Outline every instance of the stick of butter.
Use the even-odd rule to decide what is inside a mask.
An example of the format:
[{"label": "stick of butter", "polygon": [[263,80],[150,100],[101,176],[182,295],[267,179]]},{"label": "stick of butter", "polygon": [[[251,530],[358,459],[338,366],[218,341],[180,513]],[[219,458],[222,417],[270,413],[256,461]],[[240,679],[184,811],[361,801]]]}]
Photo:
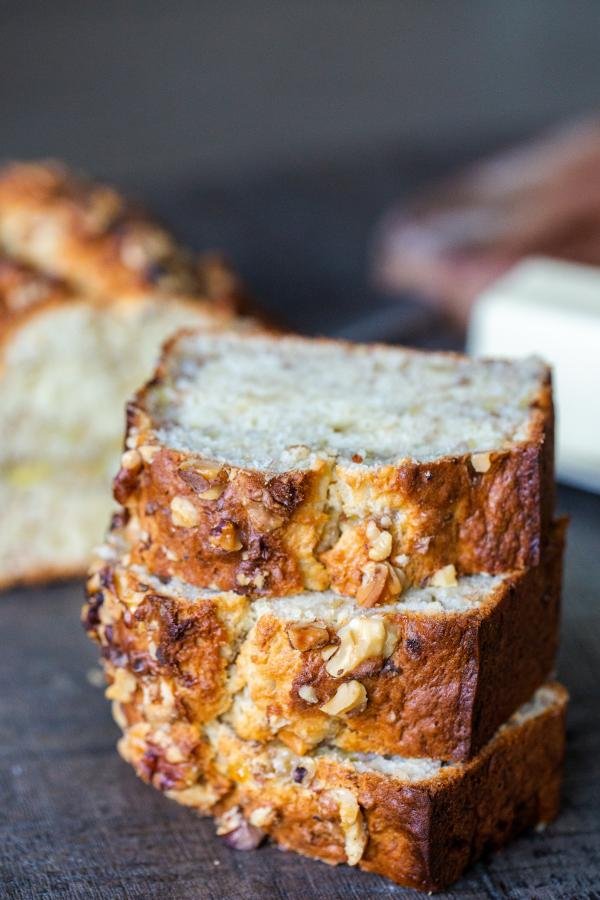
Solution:
[{"label": "stick of butter", "polygon": [[479,296],[473,309],[468,336],[468,351],[475,355],[505,357],[535,354],[543,358],[553,366],[557,423],[557,474],[562,480],[600,493],[600,268],[542,258],[529,258],[516,266]]}]

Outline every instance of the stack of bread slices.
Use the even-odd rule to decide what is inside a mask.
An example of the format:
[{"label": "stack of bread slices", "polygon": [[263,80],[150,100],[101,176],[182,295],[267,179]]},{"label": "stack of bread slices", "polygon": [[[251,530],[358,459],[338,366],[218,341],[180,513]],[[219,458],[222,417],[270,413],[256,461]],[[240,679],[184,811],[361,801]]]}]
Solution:
[{"label": "stack of bread slices", "polygon": [[486,849],[500,846],[525,827],[546,823],[557,813],[564,746],[565,690],[551,679],[557,649],[564,524],[553,519],[553,421],[550,373],[540,361],[473,360],[462,356],[289,337],[198,330],[181,332],[168,342],[154,377],[128,406],[126,442],[114,494],[121,507],[91,569],[83,623],[102,649],[116,721],[123,731],[119,751],[144,780],[177,801],[216,818],[218,831],[233,848],[251,849],[267,835],[282,846],[333,864],[345,862],[427,891],[446,886]]},{"label": "stack of bread slices", "polygon": [[164,229],[108,186],[88,181],[56,163],[19,163],[0,169],[0,499],[5,527],[0,528],[0,586],[85,573],[92,548],[101,538],[110,507],[110,483],[119,459],[125,400],[151,372],[164,339],[179,327],[230,320],[244,295],[237,278],[217,257],[197,260],[185,252]]}]

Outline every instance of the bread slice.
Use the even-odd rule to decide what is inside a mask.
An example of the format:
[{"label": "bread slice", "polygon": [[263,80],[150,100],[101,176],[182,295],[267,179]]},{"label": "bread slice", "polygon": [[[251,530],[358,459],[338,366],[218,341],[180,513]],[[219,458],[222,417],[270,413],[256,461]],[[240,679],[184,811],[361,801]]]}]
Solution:
[{"label": "bread slice", "polygon": [[553,506],[553,419],[549,369],[535,359],[512,361],[473,360],[457,355],[268,335],[215,335],[198,331],[181,335],[168,344],[155,377],[128,408],[127,454],[115,483],[115,498],[127,508],[134,532],[141,537],[132,551],[134,559],[157,575],[178,576],[201,587],[241,589],[271,597],[331,588],[368,606],[391,601],[410,585],[452,584],[457,574],[499,573],[537,564],[549,531]]},{"label": "bread slice", "polygon": [[181,720],[199,727],[217,715],[224,715],[243,739],[266,741],[277,739],[301,754],[324,744],[347,750],[464,760],[474,756],[501,724],[544,682],[554,668],[558,634],[564,522],[558,524],[541,565],[528,570],[499,576],[479,575],[460,578],[454,587],[410,588],[399,601],[369,609],[331,592],[312,592],[272,599],[258,599],[246,594],[199,589],[173,578],[166,584],[130,561],[126,546],[119,546],[117,535],[103,550],[88,584],[89,599],[85,617],[90,634],[102,644],[104,658],[139,676],[145,690],[157,685],[175,702]]},{"label": "bread slice", "polygon": [[199,297],[195,300],[145,293],[127,296],[90,297],[57,280],[4,257],[0,259],[0,492],[5,527],[0,530],[0,585],[83,573],[88,565],[91,548],[100,541],[111,511],[110,482],[116,470],[122,444],[123,410],[127,398],[152,370],[162,341],[176,329],[193,324],[219,327],[231,321],[229,314]]},{"label": "bread slice", "polygon": [[175,800],[201,813],[217,816],[217,830],[233,848],[251,849],[266,835],[284,847],[335,865],[344,862],[423,890],[438,890],[451,883],[485,851],[502,846],[526,827],[551,821],[558,812],[564,748],[564,718],[567,696],[563,688],[555,684],[545,685],[506,722],[471,762],[447,764],[432,758],[407,759],[400,756],[345,752],[328,745],[301,756],[277,740],[266,743],[242,740],[232,727],[216,719],[201,729],[168,714],[169,696],[165,691],[142,695],[136,675],[114,680],[107,692],[112,699],[116,720],[123,730],[118,752],[135,768],[139,776]]},{"label": "bread slice", "polygon": [[[567,694],[559,685],[546,685],[512,717],[470,763],[446,765],[434,760],[410,760],[366,754],[347,754],[326,749],[313,756],[297,756],[279,744],[262,746],[240,741],[232,731],[219,726],[211,736],[218,773],[229,773],[237,785],[223,805],[237,812],[251,827],[258,827],[285,848],[335,864],[343,862],[386,876],[397,883],[430,891],[441,889],[457,879],[467,866],[488,850],[498,848],[528,826],[550,822],[558,812],[564,750],[564,716]],[[231,813],[220,819],[220,831],[231,829]],[[228,836],[236,847],[236,832]]]}]

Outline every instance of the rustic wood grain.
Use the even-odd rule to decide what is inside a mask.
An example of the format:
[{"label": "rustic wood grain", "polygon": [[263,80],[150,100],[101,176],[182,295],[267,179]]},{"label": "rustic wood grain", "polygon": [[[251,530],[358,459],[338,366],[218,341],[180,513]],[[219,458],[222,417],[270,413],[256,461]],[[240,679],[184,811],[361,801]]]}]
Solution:
[{"label": "rustic wood grain", "polygon": [[[117,733],[101,690],[89,682],[89,672],[96,669],[97,651],[85,638],[78,620],[83,585],[72,583],[42,589],[14,591],[0,598],[0,810],[0,895],[9,899],[112,900],[259,898],[410,898],[418,895],[344,866],[334,869],[267,846],[253,853],[230,852],[214,835],[211,821],[200,819],[139,782],[114,749]],[[600,898],[600,516],[600,498],[563,489],[560,506],[573,516],[568,549],[563,638],[559,674],[572,692],[567,772],[562,815],[546,832],[529,834],[474,868],[452,889],[439,898],[579,898]]]}]

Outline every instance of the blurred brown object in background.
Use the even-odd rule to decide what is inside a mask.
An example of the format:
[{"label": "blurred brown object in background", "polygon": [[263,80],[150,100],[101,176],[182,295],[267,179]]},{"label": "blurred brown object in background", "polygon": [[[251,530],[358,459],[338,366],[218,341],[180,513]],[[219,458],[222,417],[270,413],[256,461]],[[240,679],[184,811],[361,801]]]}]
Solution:
[{"label": "blurred brown object in background", "polygon": [[395,207],[386,214],[378,227],[374,248],[373,273],[378,287],[389,293],[414,292],[464,326],[476,296],[517,261],[528,255],[541,255],[600,266],[600,118],[582,121],[548,134],[539,139],[476,164],[419,197],[404,208]]}]

